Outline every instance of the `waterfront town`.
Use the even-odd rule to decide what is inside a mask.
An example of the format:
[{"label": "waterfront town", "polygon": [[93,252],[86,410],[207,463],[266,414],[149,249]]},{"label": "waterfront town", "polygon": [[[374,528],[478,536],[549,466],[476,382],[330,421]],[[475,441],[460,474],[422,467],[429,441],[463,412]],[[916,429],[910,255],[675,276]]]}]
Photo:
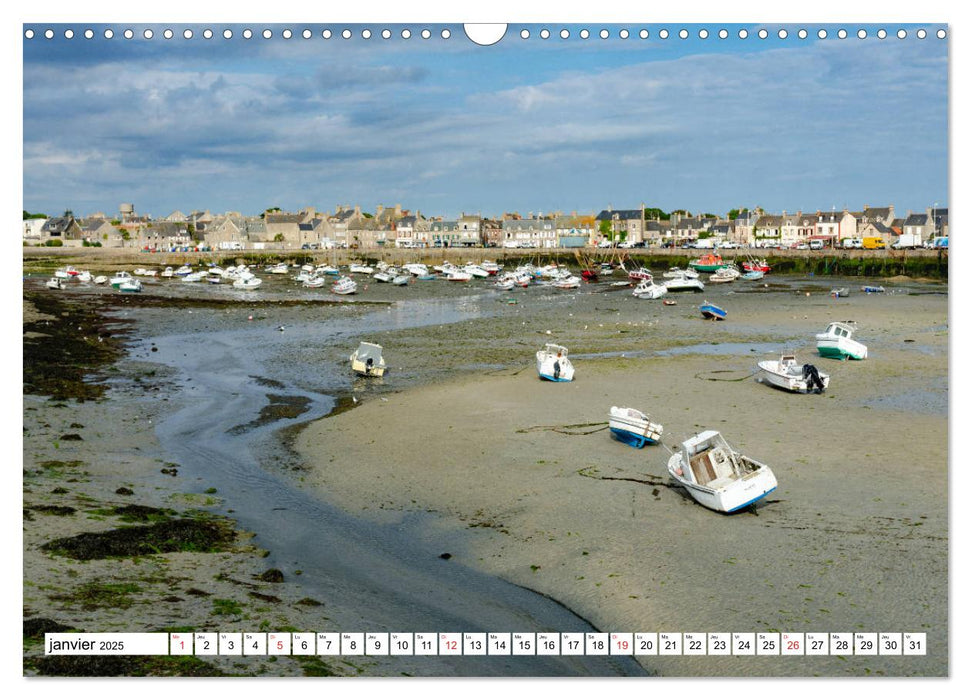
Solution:
[{"label": "waterfront town", "polygon": [[213,250],[257,250],[280,251],[340,248],[370,250],[385,248],[461,248],[482,247],[562,249],[597,247],[670,247],[725,248],[740,247],[790,249],[861,248],[869,249],[947,247],[949,232],[948,209],[930,205],[923,211],[896,211],[893,205],[878,208],[865,204],[858,210],[804,211],[772,213],[758,207],[734,209],[723,215],[678,210],[668,213],[656,208],[613,209],[611,205],[597,213],[553,212],[503,213],[500,217],[465,213],[453,218],[393,206],[377,205],[369,212],[358,205],[337,205],[331,212],[309,207],[291,213],[272,207],[253,217],[236,212],[176,211],[160,218],[136,211],[134,204],[124,202],[115,213],[98,212],[78,217],[71,209],[60,215],[23,212],[23,246],[105,247],[157,251]]}]

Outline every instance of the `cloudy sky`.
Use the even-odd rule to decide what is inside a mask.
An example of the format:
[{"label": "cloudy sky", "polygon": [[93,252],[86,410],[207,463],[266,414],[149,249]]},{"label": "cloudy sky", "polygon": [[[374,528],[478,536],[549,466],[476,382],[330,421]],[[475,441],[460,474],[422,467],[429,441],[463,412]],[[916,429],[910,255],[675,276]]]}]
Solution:
[{"label": "cloudy sky", "polygon": [[[369,40],[360,37],[365,25],[330,25],[332,39],[321,38],[324,25],[292,25],[294,38],[282,38],[283,25],[270,26],[274,36],[242,38],[243,25],[217,25],[213,39],[202,38],[205,25],[130,25],[136,37],[124,39],[125,26],[111,25],[115,38],[103,39],[104,25],[61,25],[49,41],[38,24],[35,38],[23,41],[24,207],[31,211],[115,212],[122,201],[157,216],[196,209],[254,214],[274,205],[292,211],[308,205],[332,211],[336,204],[393,205],[451,217],[467,212],[593,211],[646,205],[722,213],[733,207],[758,205],[775,212],[894,204],[898,211],[948,203],[948,40],[939,40],[930,24],[927,39],[916,39],[917,25],[886,25],[891,34],[881,41],[871,25],[865,39],[817,36],[820,25],[787,25],[788,39],[777,38],[779,26],[770,26],[768,39],[757,38],[758,26],[747,26],[750,37],[739,41],[737,25],[711,25],[709,38],[671,36],[661,40],[658,25],[630,25],[630,38],[619,38],[620,25],[512,25],[497,45],[479,48],[466,38],[460,25],[447,25],[452,37],[441,39],[443,25],[411,25],[412,38],[401,38],[402,25],[392,25],[392,38],[383,40],[377,23]],[[732,33],[722,41],[715,33],[723,26]],[[160,36],[166,26],[176,31],[172,40]],[[422,26],[432,29],[429,40],[418,36]],[[795,36],[801,26],[810,31],[807,40]],[[91,40],[80,35],[89,26],[96,32]],[[350,26],[352,39],[339,37]],[[155,38],[141,36],[151,26]]]}]

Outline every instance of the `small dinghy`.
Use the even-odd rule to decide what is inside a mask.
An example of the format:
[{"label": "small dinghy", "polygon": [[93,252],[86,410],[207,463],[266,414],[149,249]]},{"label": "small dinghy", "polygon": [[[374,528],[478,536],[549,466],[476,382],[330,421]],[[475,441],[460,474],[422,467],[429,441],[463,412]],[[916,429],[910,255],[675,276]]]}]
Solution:
[{"label": "small dinghy", "polygon": [[46,282],[46,287],[50,289],[55,289],[59,290],[65,288],[62,282],[62,278],[57,277],[53,277]]},{"label": "small dinghy", "polygon": [[845,288],[835,288],[831,290],[830,295],[835,298],[844,298],[849,296],[849,289]]},{"label": "small dinghy", "polygon": [[351,366],[353,371],[360,376],[369,377],[382,377],[386,369],[386,365],[382,354],[383,348],[379,345],[367,342],[361,342],[358,348],[350,357]]},{"label": "small dinghy", "polygon": [[667,306],[670,306],[677,305],[677,301],[672,299],[664,299],[662,303]]},{"label": "small dinghy", "polygon": [[574,379],[574,368],[568,357],[568,349],[557,344],[547,343],[544,348],[536,353],[537,368],[540,379],[555,382],[568,382]]},{"label": "small dinghy", "polygon": [[668,461],[668,471],[674,481],[686,489],[695,501],[708,508],[725,513],[733,513],[752,505],[777,488],[776,478],[769,467],[743,455],[733,449],[718,431],[708,430],[700,433],[683,442],[681,450],[673,454]]},{"label": "small dinghy", "polygon": [[704,290],[704,283],[696,277],[692,278],[684,275],[669,279],[663,284],[670,292],[689,291],[700,292]]},{"label": "small dinghy", "polygon": [[262,280],[256,277],[249,277],[245,278],[236,279],[233,283],[233,288],[249,290],[255,289],[261,286]]},{"label": "small dinghy", "polygon": [[750,270],[741,275],[742,279],[751,281],[760,280],[764,278],[765,273],[760,270]]},{"label": "small dinghy", "polygon": [[310,277],[303,280],[303,286],[309,288],[318,288],[322,287],[327,283],[325,277]]},{"label": "small dinghy", "polygon": [[108,277],[103,275],[99,275],[93,279],[93,283],[97,285],[102,285],[108,283]]},{"label": "small dinghy", "polygon": [[638,449],[648,444],[656,444],[660,439],[664,427],[659,424],[651,422],[648,416],[639,410],[631,408],[622,408],[614,406],[609,411],[609,427],[613,437],[618,440]]},{"label": "small dinghy", "polygon": [[884,293],[886,289],[882,286],[870,286],[869,285],[861,287],[861,291],[867,294],[878,293]]},{"label": "small dinghy", "polygon": [[833,358],[843,360],[847,359],[860,360],[867,359],[867,347],[852,338],[856,328],[852,321],[830,323],[825,332],[816,335],[818,351],[821,357]]},{"label": "small dinghy", "polygon": [[761,374],[758,381],[788,391],[800,393],[822,393],[829,385],[830,377],[827,373],[818,371],[814,365],[808,364],[800,365],[793,354],[782,354],[780,360],[765,360],[758,363]]},{"label": "small dinghy", "polygon": [[411,274],[399,274],[392,279],[392,284],[398,286],[404,286],[408,285],[411,279]]},{"label": "small dinghy", "polygon": [[727,315],[727,311],[716,305],[706,301],[699,308],[703,317],[713,320],[724,320]]},{"label": "small dinghy", "polygon": [[356,273],[365,274],[369,275],[374,273],[374,268],[370,266],[356,263],[350,265],[349,270],[352,273]]}]

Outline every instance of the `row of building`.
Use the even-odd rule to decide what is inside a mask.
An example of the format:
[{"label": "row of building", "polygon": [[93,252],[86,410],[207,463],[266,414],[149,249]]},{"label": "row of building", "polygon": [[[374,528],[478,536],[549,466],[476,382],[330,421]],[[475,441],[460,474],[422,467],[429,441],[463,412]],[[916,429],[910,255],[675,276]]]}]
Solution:
[{"label": "row of building", "polygon": [[382,248],[478,247],[577,248],[596,246],[605,241],[630,245],[677,246],[706,239],[715,244],[732,243],[749,247],[791,246],[817,238],[836,246],[842,240],[879,236],[890,246],[902,235],[916,236],[922,241],[949,234],[948,209],[930,208],[898,218],[893,206],[873,208],[865,204],[861,211],[824,211],[771,214],[759,208],[734,210],[723,218],[710,215],[692,216],[684,211],[650,219],[643,208],[623,210],[608,208],[595,215],[553,213],[522,216],[515,212],[492,218],[465,214],[455,219],[422,216],[422,212],[378,205],[373,213],[362,211],[360,206],[336,206],[333,213],[307,208],[293,214],[272,209],[253,217],[234,212],[214,215],[208,211],[194,211],[187,215],[177,210],[161,220],[136,213],[132,204],[122,204],[116,217],[99,212],[79,219],[70,212],[54,218],[24,218],[24,245],[92,245],[160,250],[203,246],[213,249],[233,249]]}]

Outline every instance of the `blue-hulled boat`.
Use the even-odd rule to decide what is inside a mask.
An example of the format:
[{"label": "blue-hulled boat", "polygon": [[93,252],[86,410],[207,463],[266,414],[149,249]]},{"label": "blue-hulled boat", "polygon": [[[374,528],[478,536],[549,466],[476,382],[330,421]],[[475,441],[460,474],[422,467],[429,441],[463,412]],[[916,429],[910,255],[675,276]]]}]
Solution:
[{"label": "blue-hulled boat", "polygon": [[664,427],[650,421],[649,417],[641,411],[631,408],[620,408],[615,406],[610,408],[609,419],[609,427],[613,437],[618,440],[635,448],[641,448],[648,444],[657,444]]},{"label": "blue-hulled boat", "polygon": [[706,301],[699,308],[703,316],[708,319],[719,320],[724,320],[728,312],[716,305]]}]

